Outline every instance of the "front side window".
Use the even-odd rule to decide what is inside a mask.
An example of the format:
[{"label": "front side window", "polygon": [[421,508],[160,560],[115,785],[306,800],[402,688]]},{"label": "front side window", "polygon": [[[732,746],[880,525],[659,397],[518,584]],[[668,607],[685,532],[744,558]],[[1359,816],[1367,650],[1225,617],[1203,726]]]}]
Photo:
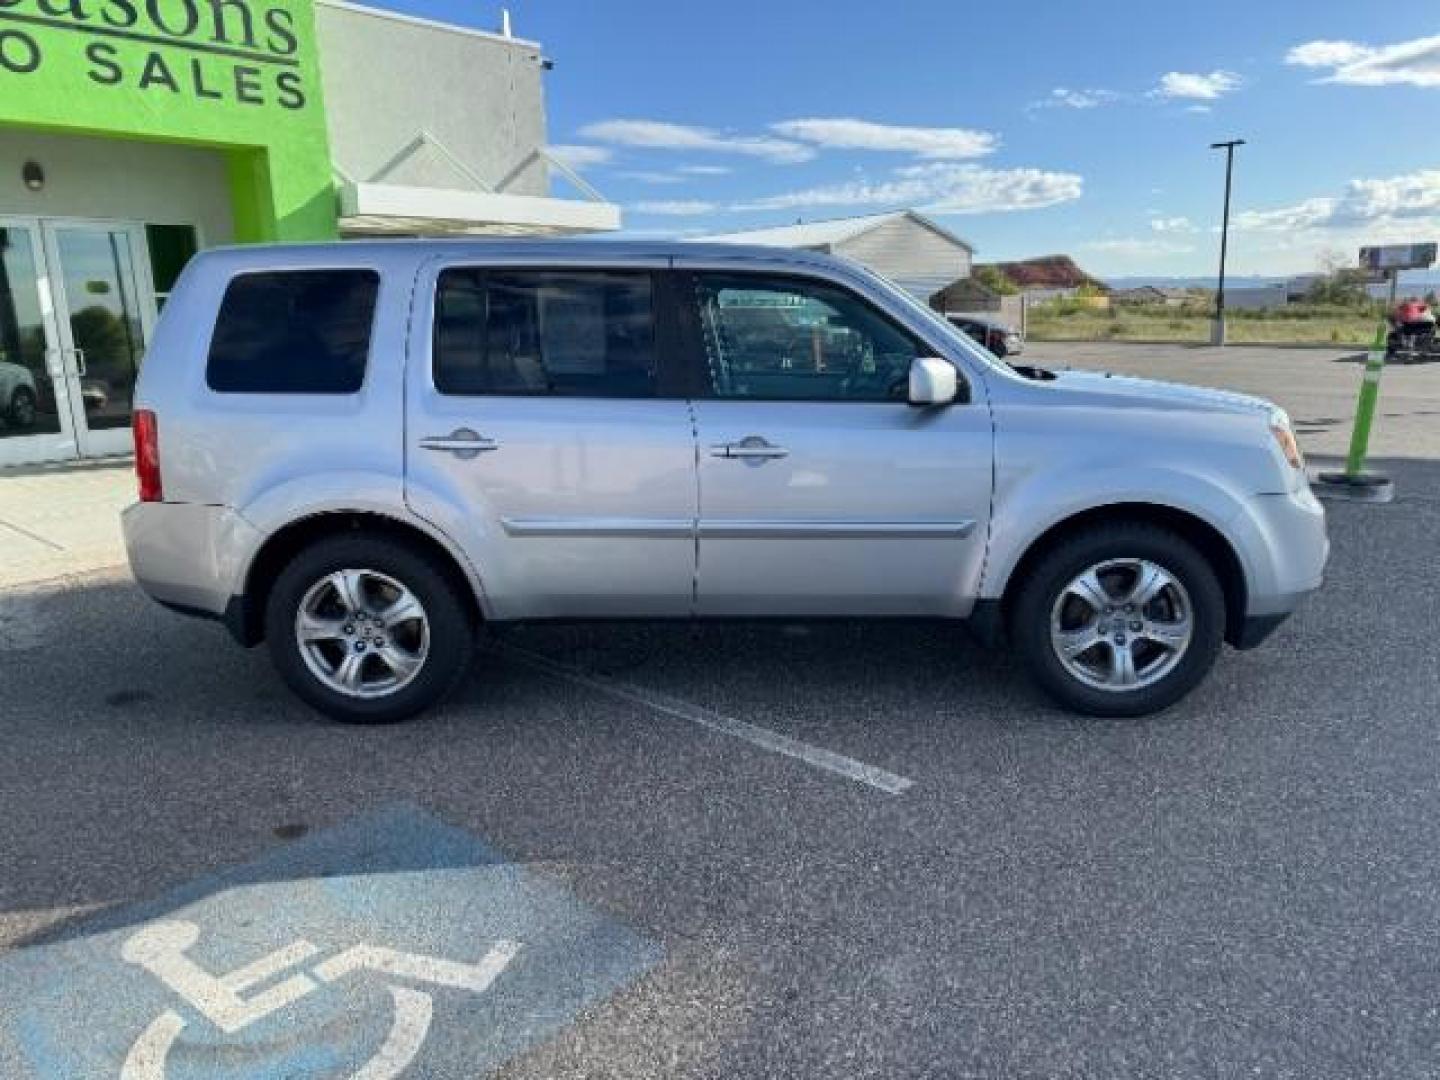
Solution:
[{"label": "front side window", "polygon": [[912,361],[931,352],[866,301],[842,288],[804,279],[702,273],[695,276],[696,300],[711,392],[717,397],[764,400],[904,401]]},{"label": "front side window", "polygon": [[508,395],[643,398],[656,396],[657,371],[651,276],[646,272],[493,270],[460,268],[443,270],[437,286],[433,376],[438,392],[453,395]]},{"label": "front side window", "polygon": [[378,273],[367,269],[322,269],[254,273],[237,276],[228,287],[220,307],[207,361],[207,383],[214,391],[237,393],[343,394],[358,392],[364,380],[379,282]]}]

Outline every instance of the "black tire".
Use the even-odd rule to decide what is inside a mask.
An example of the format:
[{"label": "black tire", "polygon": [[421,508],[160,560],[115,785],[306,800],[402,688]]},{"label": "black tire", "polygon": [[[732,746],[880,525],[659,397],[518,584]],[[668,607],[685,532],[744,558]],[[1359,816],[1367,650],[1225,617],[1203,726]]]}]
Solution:
[{"label": "black tire", "polygon": [[[361,724],[383,724],[407,719],[441,700],[457,686],[472,664],[475,638],[471,615],[451,576],[430,556],[390,537],[356,533],[323,539],[300,551],[280,573],[271,591],[265,613],[266,636],[273,663],[288,686],[307,703],[338,722]],[[383,696],[364,698],[349,696],[326,685],[308,666],[296,639],[295,622],[301,603],[311,587],[331,573],[346,569],[368,570],[388,576],[406,587],[422,603],[429,626],[429,647],[420,669],[407,684]]]},{"label": "black tire", "polygon": [[[1010,607],[1009,635],[1032,677],[1046,693],[1067,709],[1090,715],[1113,717],[1139,717],[1163,710],[1187,695],[1210,671],[1223,643],[1226,614],[1224,593],[1214,568],[1195,546],[1172,530],[1137,522],[1095,526],[1066,538],[1044,553],[1029,569]],[[1133,558],[1155,562],[1176,578],[1188,594],[1193,622],[1189,644],[1171,669],[1150,685],[1123,690],[1098,688],[1085,682],[1066,668],[1051,644],[1051,617],[1056,603],[1069,583],[1089,568],[1105,562]]]},{"label": "black tire", "polygon": [[35,393],[28,387],[22,386],[15,389],[12,394],[7,413],[7,417],[12,425],[18,428],[28,428],[34,426],[36,419],[37,401]]}]

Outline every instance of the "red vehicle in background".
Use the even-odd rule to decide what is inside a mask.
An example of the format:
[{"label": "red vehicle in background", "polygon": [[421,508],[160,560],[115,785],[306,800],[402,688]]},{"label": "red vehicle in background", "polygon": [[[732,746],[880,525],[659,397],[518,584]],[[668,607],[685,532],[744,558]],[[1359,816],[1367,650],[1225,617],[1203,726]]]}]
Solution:
[{"label": "red vehicle in background", "polygon": [[1388,317],[1390,329],[1387,341],[1387,362],[1407,363],[1440,361],[1440,339],[1437,335],[1436,317],[1426,302],[1417,298],[1410,298],[1398,303]]}]

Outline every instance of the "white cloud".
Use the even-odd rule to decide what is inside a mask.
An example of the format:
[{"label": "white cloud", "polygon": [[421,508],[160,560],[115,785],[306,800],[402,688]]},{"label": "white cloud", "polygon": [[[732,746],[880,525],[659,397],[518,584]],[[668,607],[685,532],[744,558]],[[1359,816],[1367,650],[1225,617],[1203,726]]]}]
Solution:
[{"label": "white cloud", "polygon": [[551,145],[546,148],[548,152],[561,160],[570,167],[577,170],[609,162],[613,156],[613,152],[609,147],[578,145]]},{"label": "white cloud", "polygon": [[1337,200],[1332,198],[1313,198],[1288,206],[1270,210],[1244,211],[1235,214],[1232,218],[1232,227],[1238,230],[1263,231],[1291,231],[1325,225],[1332,218]]},{"label": "white cloud", "polygon": [[1371,46],[1349,41],[1315,40],[1293,47],[1284,58],[1287,64],[1315,69],[1330,69],[1320,82],[1364,86],[1403,84],[1425,87],[1440,87],[1440,34],[1400,42],[1386,46]]},{"label": "white cloud", "polygon": [[1064,108],[1083,110],[1095,108],[1118,100],[1120,96],[1116,92],[1100,89],[1075,89],[1063,87],[1055,87],[1047,97],[1028,105],[1026,109]]},{"label": "white cloud", "polygon": [[1286,64],[1309,67],[1339,67],[1363,59],[1370,50],[1353,42],[1330,40],[1313,40],[1290,49],[1285,58]]},{"label": "white cloud", "polygon": [[1266,232],[1340,228],[1426,218],[1440,213],[1440,168],[1376,179],[1366,178],[1352,180],[1341,195],[1313,197],[1292,205],[1266,210],[1248,210],[1235,215],[1233,223],[1237,229]]},{"label": "white cloud", "polygon": [[1188,113],[1204,115],[1212,113],[1213,109],[1211,106],[1202,104],[1194,104],[1186,107],[1185,111]]},{"label": "white cloud", "polygon": [[993,169],[975,165],[937,162],[900,168],[883,180],[854,180],[774,195],[734,206],[740,211],[789,209],[819,207],[891,207],[914,206],[933,213],[969,213],[1014,211],[1040,208],[1080,198],[1083,190],[1083,178],[1076,174],[1027,168]]},{"label": "white cloud", "polygon": [[638,170],[613,173],[618,178],[626,179],[649,184],[676,184],[684,182],[685,178],[675,173],[669,173],[660,171]]},{"label": "white cloud", "polygon": [[770,125],[772,130],[785,137],[828,148],[912,153],[927,159],[966,159],[991,154],[998,147],[999,139],[992,133],[966,128],[938,128],[883,124],[851,118],[809,118],[784,121]]},{"label": "white cloud", "polygon": [[1192,99],[1205,101],[1214,100],[1239,88],[1243,81],[1239,75],[1228,71],[1216,70],[1209,73],[1196,73],[1168,72],[1162,76],[1159,85],[1151,92],[1155,96],[1168,99]]},{"label": "white cloud", "polygon": [[1150,224],[1153,231],[1163,233],[1188,233],[1195,232],[1196,228],[1187,217],[1180,216],[1172,217],[1156,217],[1151,219]]},{"label": "white cloud", "polygon": [[700,200],[657,200],[655,201],[642,201],[631,204],[629,208],[636,213],[663,216],[699,216],[714,213],[722,208],[716,203]]},{"label": "white cloud", "polygon": [[1172,255],[1192,253],[1195,249],[1192,245],[1152,238],[1108,238],[1083,243],[1078,246],[1082,249],[1134,259],[1154,258]]},{"label": "white cloud", "polygon": [[613,119],[590,124],[580,130],[583,136],[600,142],[641,148],[729,153],[755,157],[779,163],[809,161],[816,154],[810,147],[791,141],[765,136],[739,136],[718,132],[709,128],[651,120],[629,119]]},{"label": "white cloud", "polygon": [[728,175],[734,171],[729,167],[717,165],[700,165],[683,165],[678,168],[678,172],[689,175],[702,176],[709,176]]}]

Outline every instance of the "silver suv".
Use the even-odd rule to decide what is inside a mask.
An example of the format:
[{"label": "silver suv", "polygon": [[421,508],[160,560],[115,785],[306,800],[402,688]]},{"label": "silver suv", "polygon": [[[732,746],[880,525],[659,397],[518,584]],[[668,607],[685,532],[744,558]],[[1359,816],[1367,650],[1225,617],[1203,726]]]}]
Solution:
[{"label": "silver suv", "polygon": [[1285,413],[1255,398],[1103,375],[1006,366],[896,287],[852,263],[814,254],[765,248],[582,241],[408,241],[217,250],[195,258],[170,296],[139,382],[135,431],[141,498],[123,517],[130,561],[141,587],[166,606],[222,620],[243,645],[267,641],[280,675],[310,704],[343,721],[395,721],[433,704],[463,677],[482,625],[558,619],[892,616],[968,619],[987,640],[1009,640],[1043,689],[1073,710],[1133,717],[1170,705],[1201,681],[1224,643],[1255,646],[1320,582],[1329,542]]}]

